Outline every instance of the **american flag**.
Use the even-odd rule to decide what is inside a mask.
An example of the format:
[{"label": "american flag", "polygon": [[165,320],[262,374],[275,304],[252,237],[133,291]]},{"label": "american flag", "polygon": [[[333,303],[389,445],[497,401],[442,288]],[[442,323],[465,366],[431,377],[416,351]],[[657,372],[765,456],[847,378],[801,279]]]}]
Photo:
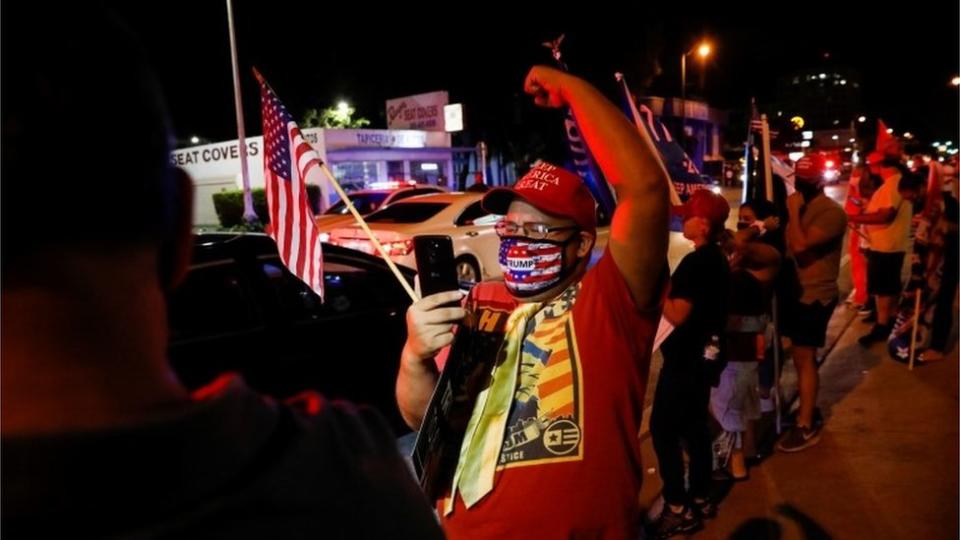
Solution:
[{"label": "american flag", "polygon": [[281,259],[290,272],[307,284],[316,294],[323,298],[323,266],[321,244],[314,222],[314,216],[309,206],[305,186],[307,180],[322,181],[320,174],[321,161],[311,146],[303,137],[292,117],[260,74],[255,72],[261,88],[261,109],[265,151],[264,158],[264,177],[270,223],[268,233],[276,242]]}]

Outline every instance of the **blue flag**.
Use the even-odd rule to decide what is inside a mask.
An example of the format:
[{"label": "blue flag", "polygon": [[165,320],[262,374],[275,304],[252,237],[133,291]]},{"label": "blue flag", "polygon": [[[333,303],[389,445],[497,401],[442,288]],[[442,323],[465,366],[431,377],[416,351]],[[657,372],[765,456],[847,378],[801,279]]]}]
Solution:
[{"label": "blue flag", "polygon": [[633,120],[638,129],[646,131],[656,146],[672,183],[681,200],[686,200],[693,192],[710,186],[708,180],[703,177],[693,161],[671,135],[662,122],[656,118],[652,111],[644,105],[637,106],[624,77],[618,73],[617,78],[621,84],[624,95],[624,106],[627,116]]},{"label": "blue flag", "polygon": [[594,160],[584,140],[571,110],[567,109],[564,121],[564,126],[573,170],[581,176],[599,206],[608,216],[612,215],[616,205],[616,201],[611,188],[596,165]]}]

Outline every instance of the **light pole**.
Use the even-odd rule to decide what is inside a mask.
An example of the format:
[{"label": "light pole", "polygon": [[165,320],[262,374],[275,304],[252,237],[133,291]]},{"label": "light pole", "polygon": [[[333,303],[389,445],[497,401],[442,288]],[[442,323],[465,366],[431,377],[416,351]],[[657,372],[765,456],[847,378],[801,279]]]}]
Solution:
[{"label": "light pole", "polygon": [[698,46],[686,52],[681,55],[681,129],[685,132],[686,84],[686,57],[696,52],[699,57],[704,60],[711,54],[712,50],[711,45],[705,41]]}]

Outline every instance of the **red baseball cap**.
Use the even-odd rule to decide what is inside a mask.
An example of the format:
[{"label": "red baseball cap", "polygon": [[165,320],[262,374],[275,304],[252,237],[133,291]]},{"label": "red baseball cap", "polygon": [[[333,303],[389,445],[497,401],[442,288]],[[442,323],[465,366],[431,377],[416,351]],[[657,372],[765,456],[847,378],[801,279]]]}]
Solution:
[{"label": "red baseball cap", "polygon": [[806,182],[820,182],[823,178],[823,176],[827,169],[826,160],[821,154],[813,153],[802,157],[795,163],[795,174],[796,178]]},{"label": "red baseball cap", "polygon": [[685,220],[692,217],[700,217],[706,219],[715,227],[723,227],[729,215],[730,207],[725,198],[709,189],[706,188],[695,191],[684,204],[673,207],[674,213],[680,215]]},{"label": "red baseball cap", "polygon": [[486,211],[496,214],[505,215],[512,201],[517,198],[522,199],[543,212],[557,216],[572,219],[583,231],[594,232],[597,226],[596,215],[596,202],[580,176],[561,167],[539,160],[512,188],[497,188],[488,192],[482,199],[482,206]]}]

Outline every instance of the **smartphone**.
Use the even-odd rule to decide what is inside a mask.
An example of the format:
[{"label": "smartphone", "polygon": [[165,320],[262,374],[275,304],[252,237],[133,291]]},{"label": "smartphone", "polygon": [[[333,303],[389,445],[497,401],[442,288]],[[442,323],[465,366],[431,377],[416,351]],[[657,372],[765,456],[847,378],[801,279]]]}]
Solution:
[{"label": "smartphone", "polygon": [[441,292],[459,290],[460,286],[457,275],[452,241],[449,236],[437,235],[414,236],[414,248],[421,293],[424,297]]}]

